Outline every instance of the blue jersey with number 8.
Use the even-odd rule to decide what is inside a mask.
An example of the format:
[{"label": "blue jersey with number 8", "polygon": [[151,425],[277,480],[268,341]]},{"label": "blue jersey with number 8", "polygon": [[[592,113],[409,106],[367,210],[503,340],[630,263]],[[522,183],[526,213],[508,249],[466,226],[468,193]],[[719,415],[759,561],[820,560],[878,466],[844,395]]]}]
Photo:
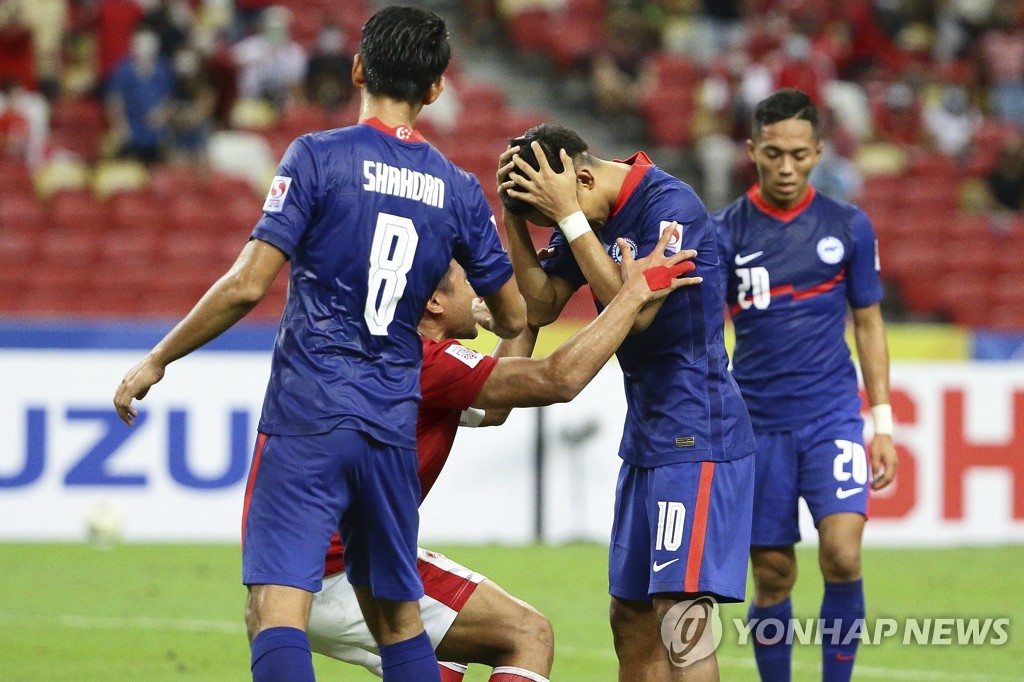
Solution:
[{"label": "blue jersey with number 8", "polygon": [[416,329],[427,302],[454,257],[463,267],[479,295],[495,293],[512,275],[511,263],[498,238],[495,221],[476,178],[456,167],[414,131],[407,128],[391,129],[373,119],[359,125],[304,135],[293,142],[282,159],[252,237],[272,244],[289,256],[291,268],[287,300],[274,348],[271,373],[259,428],[261,432],[282,435],[310,435],[345,426],[363,431],[383,443],[414,448],[422,345]]}]

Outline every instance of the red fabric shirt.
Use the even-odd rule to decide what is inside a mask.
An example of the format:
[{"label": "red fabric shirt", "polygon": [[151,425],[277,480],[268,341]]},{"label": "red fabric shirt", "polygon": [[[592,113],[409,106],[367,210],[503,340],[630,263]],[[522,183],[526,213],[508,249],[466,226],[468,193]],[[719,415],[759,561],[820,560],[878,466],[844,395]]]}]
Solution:
[{"label": "red fabric shirt", "polygon": [[[458,429],[461,412],[469,407],[476,399],[497,363],[496,358],[478,353],[451,339],[437,342],[423,337],[423,360],[420,379],[421,399],[417,423],[418,476],[420,481],[422,498],[430,491],[448,458]],[[344,571],[343,553],[344,549],[336,532],[326,557],[324,576]]]}]

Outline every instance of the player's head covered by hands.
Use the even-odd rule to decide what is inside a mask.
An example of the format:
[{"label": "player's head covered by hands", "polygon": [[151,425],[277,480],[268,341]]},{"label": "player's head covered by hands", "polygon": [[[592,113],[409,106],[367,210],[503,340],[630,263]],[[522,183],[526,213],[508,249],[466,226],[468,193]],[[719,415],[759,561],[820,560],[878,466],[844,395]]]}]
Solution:
[{"label": "player's head covered by hands", "polygon": [[[529,129],[519,136],[510,140],[510,147],[519,147],[517,155],[533,168],[539,169],[540,165],[532,143],[536,141],[540,146],[551,168],[557,173],[562,173],[565,167],[560,157],[559,150],[564,150],[577,168],[592,161],[587,142],[577,133],[571,129],[561,126],[549,124],[542,124]],[[528,202],[508,196],[505,192],[499,192],[505,210],[514,215],[525,217],[536,209]]]},{"label": "player's head covered by hands", "polygon": [[415,104],[422,102],[432,88],[442,77],[450,61],[451,51],[448,28],[442,18],[430,11],[414,7],[391,6],[378,11],[363,25],[359,50],[366,90],[370,94]]}]

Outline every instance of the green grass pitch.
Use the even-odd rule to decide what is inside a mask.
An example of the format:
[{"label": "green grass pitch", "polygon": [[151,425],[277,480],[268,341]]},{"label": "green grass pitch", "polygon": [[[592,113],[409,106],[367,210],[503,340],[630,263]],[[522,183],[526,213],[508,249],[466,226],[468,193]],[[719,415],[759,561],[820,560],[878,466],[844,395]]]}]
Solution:
[{"label": "green grass pitch", "polygon": [[[243,589],[239,583],[239,553],[236,547],[211,545],[144,545],[102,550],[85,545],[0,544],[0,679],[4,682],[150,682],[192,680],[224,682],[248,680],[248,652],[242,624]],[[854,679],[935,682],[999,682],[1024,679],[1024,569],[1024,546],[975,549],[866,551],[864,559],[869,617],[1009,617],[1009,641],[1001,646],[923,646],[895,641],[861,648]],[[555,547],[438,547],[452,558],[486,574],[514,594],[534,604],[552,620],[556,636],[556,664],[551,678],[557,682],[615,680],[616,668],[607,619],[605,549],[592,544]],[[732,619],[744,616],[744,605],[724,606],[725,635],[719,654],[723,680],[756,680],[750,649],[737,644]],[[815,617],[822,589],[812,549],[799,552],[802,575],[794,598],[797,617]],[[793,677],[798,680],[819,680],[819,647],[796,646]],[[318,680],[373,680],[364,672],[315,655]],[[467,680],[486,681],[487,670],[473,666]]]}]

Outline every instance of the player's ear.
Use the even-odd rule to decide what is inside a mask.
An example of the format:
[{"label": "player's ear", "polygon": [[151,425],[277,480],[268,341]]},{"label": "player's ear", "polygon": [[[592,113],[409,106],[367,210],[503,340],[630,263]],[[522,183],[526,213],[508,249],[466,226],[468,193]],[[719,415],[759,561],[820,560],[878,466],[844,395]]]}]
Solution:
[{"label": "player's ear", "polygon": [[441,315],[444,311],[444,306],[442,301],[437,292],[435,291],[431,296],[426,305],[425,311],[433,315]]},{"label": "player's ear", "polygon": [[357,53],[354,56],[351,76],[353,84],[358,88],[362,89],[365,85],[365,77],[361,54]]},{"label": "player's ear", "polygon": [[442,75],[431,85],[422,101],[424,105],[428,105],[436,101],[443,91],[446,85],[446,78]]},{"label": "player's ear", "polygon": [[755,162],[755,142],[751,139],[747,139],[746,142],[748,157],[751,162]]},{"label": "player's ear", "polygon": [[581,167],[576,170],[576,175],[577,183],[582,185],[587,189],[593,189],[595,183],[595,179],[592,170],[586,167]]}]

